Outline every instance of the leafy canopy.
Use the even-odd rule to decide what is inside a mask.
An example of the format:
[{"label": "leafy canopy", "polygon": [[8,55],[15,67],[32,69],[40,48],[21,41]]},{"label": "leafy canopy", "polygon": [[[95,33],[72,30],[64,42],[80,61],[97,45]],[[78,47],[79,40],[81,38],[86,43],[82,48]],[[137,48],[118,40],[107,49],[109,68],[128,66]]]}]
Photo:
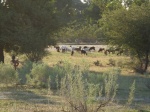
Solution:
[{"label": "leafy canopy", "polygon": [[[103,27],[103,31],[105,31],[105,36],[106,36],[109,43],[113,45],[128,47],[129,49],[134,51],[135,52],[135,56],[137,56],[141,62],[142,63],[146,64],[144,69],[146,70],[147,68],[149,58],[148,56],[150,53],[150,13],[150,3],[146,3],[148,4],[143,4],[140,6],[136,5],[132,5],[128,10],[124,8],[117,10],[105,13],[100,21],[100,25]],[[142,60],[146,60],[143,62],[142,61]]]}]

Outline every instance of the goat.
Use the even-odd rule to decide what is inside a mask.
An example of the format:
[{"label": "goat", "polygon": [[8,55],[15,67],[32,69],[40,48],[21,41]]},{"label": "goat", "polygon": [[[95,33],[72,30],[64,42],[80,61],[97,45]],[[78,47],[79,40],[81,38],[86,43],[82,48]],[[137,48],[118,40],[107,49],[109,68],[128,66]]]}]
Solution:
[{"label": "goat", "polygon": [[81,51],[81,54],[87,55],[87,53],[83,48]]},{"label": "goat", "polygon": [[99,48],[98,52],[101,52],[105,50],[104,48]]},{"label": "goat", "polygon": [[89,51],[94,50],[95,52],[95,47],[93,47],[95,46],[91,47],[90,46]]},{"label": "goat", "polygon": [[81,51],[81,46],[78,48],[73,49],[77,51],[79,51],[77,52]]},{"label": "goat", "polygon": [[60,47],[56,45],[56,46],[53,47],[56,48],[57,52],[60,52]]}]

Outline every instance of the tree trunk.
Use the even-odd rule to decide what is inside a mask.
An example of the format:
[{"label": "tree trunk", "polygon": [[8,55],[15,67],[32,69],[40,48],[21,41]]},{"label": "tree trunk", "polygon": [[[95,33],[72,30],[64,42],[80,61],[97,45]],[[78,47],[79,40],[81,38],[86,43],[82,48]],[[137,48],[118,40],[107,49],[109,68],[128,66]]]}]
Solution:
[{"label": "tree trunk", "polygon": [[140,62],[140,69],[144,68],[143,67],[143,62],[141,58],[140,53],[137,51],[138,58]]},{"label": "tree trunk", "polygon": [[146,54],[145,58],[145,62],[144,71],[145,73],[148,67],[149,61],[149,51],[146,51],[145,56]]},{"label": "tree trunk", "polygon": [[0,62],[4,63],[4,56],[3,47],[4,49],[3,45],[0,45]]}]

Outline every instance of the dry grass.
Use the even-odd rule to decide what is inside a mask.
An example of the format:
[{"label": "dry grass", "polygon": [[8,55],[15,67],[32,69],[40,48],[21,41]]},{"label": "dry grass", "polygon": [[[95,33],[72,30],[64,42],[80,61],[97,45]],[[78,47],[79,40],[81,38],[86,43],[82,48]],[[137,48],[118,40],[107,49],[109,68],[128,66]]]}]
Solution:
[{"label": "dry grass", "polygon": [[[143,82],[144,81],[148,79],[146,77],[142,75],[138,75],[131,70],[128,64],[129,61],[130,63],[130,58],[126,56],[118,56],[114,54],[107,55],[107,57],[104,53],[92,52],[88,52],[88,55],[86,56],[76,52],[73,57],[72,55],[71,57],[70,52],[64,53],[59,53],[55,51],[51,51],[42,61],[50,66],[52,66],[60,62],[61,61],[68,61],[74,64],[81,65],[85,65],[83,64],[89,65],[90,69],[90,72],[98,73],[102,73],[107,71],[113,68],[119,67],[122,71],[118,81],[119,85],[118,94],[117,92],[118,98],[123,99],[123,101],[119,102],[117,104],[110,106],[110,105],[103,109],[106,111],[112,112],[116,112],[116,110],[119,112],[139,112],[136,110],[141,110],[141,108],[145,110],[150,110],[150,104],[149,106],[150,101],[150,93],[149,89],[145,87],[145,86]],[[64,102],[63,98],[60,97],[52,91],[49,95],[47,90],[45,89],[34,89],[22,87],[13,88],[9,88],[1,87],[0,89],[1,93],[4,92],[11,92],[11,94],[6,94],[6,99],[1,98],[0,101],[0,112],[61,112],[62,106],[66,106],[61,104],[65,103]],[[126,100],[127,100],[129,89],[127,89],[131,86],[132,82],[136,79],[137,80],[136,84],[136,92],[135,96],[139,99],[144,99],[142,100],[135,101],[135,109],[128,108],[121,105],[120,104]],[[109,61],[110,59],[114,60],[116,64],[115,66],[110,65]],[[93,63],[97,61],[98,61],[103,65],[101,66],[97,66]],[[5,61],[9,62],[11,58],[9,57],[11,56],[6,56],[7,60]],[[23,61],[24,57],[23,55],[21,58],[19,57],[20,61]],[[120,66],[116,63],[121,62],[121,66]],[[147,97],[149,100],[146,100]]]},{"label": "dry grass", "polygon": [[[60,61],[68,61],[74,64],[77,64],[82,65],[84,61],[86,64],[90,65],[90,69],[91,71],[100,72],[104,72],[109,70],[111,68],[118,67],[120,66],[113,66],[109,65],[109,59],[113,59],[115,61],[116,65],[119,61],[126,66],[125,64],[127,64],[130,60],[130,58],[126,56],[118,56],[115,54],[111,54],[106,56],[104,53],[92,52],[88,52],[88,56],[84,55],[79,54],[81,53],[75,52],[74,56],[69,55],[71,54],[70,52],[64,53],[60,53],[55,51],[51,51],[49,55],[43,59],[43,62],[47,63],[48,65],[52,66],[56,64]],[[122,68],[122,74],[127,75],[127,74],[131,74],[131,70],[128,68]],[[103,66],[95,66],[94,63],[95,61],[99,61],[102,65]]]}]

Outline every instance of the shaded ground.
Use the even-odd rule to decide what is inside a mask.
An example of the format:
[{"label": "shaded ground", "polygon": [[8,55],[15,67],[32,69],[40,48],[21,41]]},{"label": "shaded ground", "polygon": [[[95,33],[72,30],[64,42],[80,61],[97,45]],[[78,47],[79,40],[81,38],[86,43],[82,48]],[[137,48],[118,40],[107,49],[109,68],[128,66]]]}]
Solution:
[{"label": "shaded ground", "polygon": [[[48,91],[44,90],[39,89],[36,93],[36,88],[35,91],[32,91],[32,88],[31,91],[24,89],[21,88],[21,90],[17,88],[18,89],[14,88],[15,89],[11,88],[11,89],[9,88],[8,90],[6,89],[0,92],[0,112],[59,112],[59,111],[61,108],[60,103],[61,99],[57,96],[48,94],[45,93]],[[41,92],[39,91],[41,90]]]},{"label": "shaded ground", "polygon": [[[25,111],[32,112],[57,112],[61,111],[63,99],[57,95],[52,94],[54,93],[47,94],[47,90],[43,90],[37,89],[39,90],[34,89],[34,91],[26,89],[16,89],[10,88],[12,89],[6,89],[0,92],[0,110],[5,110],[0,112],[5,112],[6,110],[4,109],[9,108],[9,110],[8,112],[12,111],[12,110],[16,112],[27,112]],[[141,94],[141,98],[139,95],[137,95],[139,90],[136,92],[135,96],[138,96],[138,97],[134,99],[134,105],[131,107],[140,110],[145,110],[142,112],[150,112],[150,94],[149,96],[150,91],[148,89],[146,93],[145,90],[145,89],[141,90],[139,91],[143,91],[144,90],[144,94]],[[111,108],[115,109],[117,108],[123,111],[119,111],[121,112],[126,112],[121,109],[125,108],[123,106],[127,100],[127,95],[129,91],[129,90],[120,88],[117,96],[119,95],[119,97],[114,100],[116,100],[116,104],[109,104],[107,108]],[[127,79],[123,78],[125,82]],[[119,104],[123,104],[122,106]],[[122,85],[121,85],[122,87],[124,86]],[[138,111],[141,112],[143,111]],[[143,97],[144,96],[146,97]]]}]

